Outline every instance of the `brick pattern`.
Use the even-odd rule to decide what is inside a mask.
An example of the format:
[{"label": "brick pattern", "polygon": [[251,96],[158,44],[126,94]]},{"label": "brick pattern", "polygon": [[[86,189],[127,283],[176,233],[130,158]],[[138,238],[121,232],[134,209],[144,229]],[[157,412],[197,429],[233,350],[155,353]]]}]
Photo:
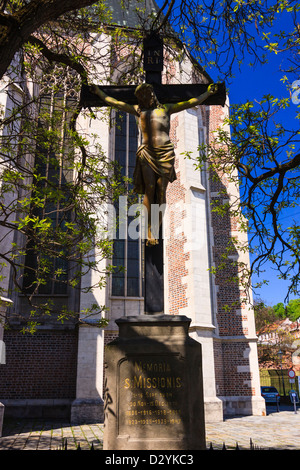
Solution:
[{"label": "brick pattern", "polygon": [[225,381],[223,362],[224,358],[223,356],[223,352],[222,343],[218,341],[214,341],[214,365],[215,369],[216,385],[216,395],[219,396],[225,396],[226,394],[224,381]]},{"label": "brick pattern", "polygon": [[49,331],[45,332],[39,331],[32,335],[28,334],[23,334],[18,331],[10,330],[5,332],[4,340],[6,344],[6,365],[0,365],[0,395],[2,399],[54,399],[75,398],[76,394],[77,350],[77,334],[76,330]]},{"label": "brick pattern", "polygon": [[[247,351],[249,346],[243,342],[237,342],[226,343],[222,344],[223,370],[223,387],[219,387],[219,394],[225,396],[248,396],[253,394],[255,392],[249,386],[252,376],[250,369]],[[243,371],[238,371],[240,367]]]},{"label": "brick pattern", "polygon": [[[185,216],[184,211],[177,210],[175,211],[171,210],[168,222],[169,226],[168,232],[170,237],[166,241],[166,254],[168,261],[168,274],[169,302],[169,309],[168,313],[172,315],[179,315],[181,308],[187,307],[188,303],[186,292],[188,285],[184,282],[184,278],[188,273],[186,266],[186,262],[189,258],[189,254],[185,252],[185,244],[187,240],[183,233],[178,233],[178,229],[182,224],[182,220]],[[172,206],[178,203],[185,203],[186,199],[186,191],[181,182],[181,177],[179,167],[179,161],[178,156],[175,160],[175,167],[177,178],[173,183],[168,185],[167,192],[167,203]],[[178,126],[178,116],[171,120],[170,137],[176,149],[178,139],[176,131]]]},{"label": "brick pattern", "polygon": [[[239,236],[237,218],[228,216],[221,216],[212,211],[211,216],[213,235],[213,260],[216,267],[223,263],[224,267],[216,272],[215,281],[217,288],[217,310],[216,314],[219,336],[234,337],[243,336],[248,333],[246,308],[243,302],[243,293],[236,280],[237,274],[237,269],[232,262],[238,256],[233,247],[228,253],[229,257],[225,258],[223,256],[232,236]],[[247,341],[227,341],[215,342],[214,349],[217,392],[218,396],[252,396],[255,392],[250,388],[251,376],[247,351],[249,347]],[[211,199],[212,204],[216,203],[220,191],[222,194],[221,198],[234,189],[225,174],[211,174],[209,175]],[[210,108],[208,127],[208,140],[212,136],[211,132],[221,124],[223,112],[221,107],[215,106]]]},{"label": "brick pattern", "polygon": [[104,331],[104,347],[109,343],[118,337],[118,333],[117,333],[113,331]]},{"label": "brick pattern", "polygon": [[[217,378],[218,385],[217,390],[219,396],[250,396],[254,394],[254,390],[250,388],[249,384],[251,380],[252,376],[249,365],[248,354],[247,355],[249,346],[245,342],[233,342],[219,343],[215,349],[215,357],[216,365],[218,369]],[[239,371],[240,367],[243,371]]]}]

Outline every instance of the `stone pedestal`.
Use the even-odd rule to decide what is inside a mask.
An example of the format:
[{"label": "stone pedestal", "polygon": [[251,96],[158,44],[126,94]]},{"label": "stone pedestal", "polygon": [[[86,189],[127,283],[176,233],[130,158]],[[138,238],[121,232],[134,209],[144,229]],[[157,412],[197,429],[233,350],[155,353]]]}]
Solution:
[{"label": "stone pedestal", "polygon": [[190,320],[184,316],[158,315],[150,316],[144,315],[135,317],[123,317],[115,322],[119,325],[119,337],[107,345],[105,351],[106,369],[105,367],[104,450],[194,450],[205,449],[205,431],[203,398],[201,344],[187,336]]}]

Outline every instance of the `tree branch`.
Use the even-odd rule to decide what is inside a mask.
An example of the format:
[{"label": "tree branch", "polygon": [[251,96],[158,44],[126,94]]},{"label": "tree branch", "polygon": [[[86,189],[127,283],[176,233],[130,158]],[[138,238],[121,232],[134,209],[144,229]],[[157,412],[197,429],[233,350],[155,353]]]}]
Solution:
[{"label": "tree branch", "polygon": [[34,36],[30,36],[28,40],[29,43],[35,45],[39,48],[42,53],[50,63],[55,62],[62,63],[70,67],[78,73],[84,83],[87,83],[87,72],[83,65],[71,57],[66,54],[62,53],[55,52],[49,49],[41,40]]},{"label": "tree branch", "polygon": [[33,0],[8,17],[2,14],[2,21],[9,23],[3,27],[8,26],[7,30],[1,31],[0,38],[0,79],[4,76],[17,51],[28,41],[30,36],[35,32],[43,25],[55,20],[62,15],[68,12],[94,4],[95,0],[51,0]]}]

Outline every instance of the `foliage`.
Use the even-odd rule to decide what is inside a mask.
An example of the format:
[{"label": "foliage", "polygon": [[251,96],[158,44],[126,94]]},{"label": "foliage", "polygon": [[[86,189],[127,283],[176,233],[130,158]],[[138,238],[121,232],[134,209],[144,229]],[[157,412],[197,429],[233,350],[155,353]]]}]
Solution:
[{"label": "foliage", "polygon": [[278,318],[274,309],[274,308],[265,305],[265,304],[261,299],[254,301],[254,305],[255,323],[257,332],[261,331],[263,329],[268,325],[274,323]]},{"label": "foliage", "polygon": [[292,321],[295,321],[299,319],[300,317],[300,299],[294,299],[290,300],[287,306],[287,314],[288,318]]},{"label": "foliage", "polygon": [[279,303],[273,306],[273,309],[275,314],[277,318],[286,318],[287,314],[287,312],[286,308],[282,302]]},{"label": "foliage", "polygon": [[[94,303],[81,312],[72,309],[69,303],[53,301],[53,294],[65,296],[70,290],[88,292],[105,285],[113,268],[108,261],[112,256],[112,241],[107,235],[106,205],[111,204],[125,191],[126,185],[98,142],[98,136],[86,131],[86,123],[94,119],[94,115],[80,107],[81,84],[85,83],[89,73],[96,80],[104,80],[111,73],[108,66],[99,77],[97,65],[107,63],[107,44],[99,43],[97,49],[94,38],[102,31],[104,22],[108,20],[109,16],[101,1],[96,3],[91,16],[87,10],[66,15],[57,21],[41,26],[23,47],[22,52],[11,64],[6,76],[7,106],[1,117],[1,141],[0,160],[1,182],[0,189],[1,261],[1,294],[9,297],[12,289],[17,290],[21,304],[13,309],[22,314],[23,331],[33,332],[45,317],[54,316],[59,322],[65,322],[81,313],[86,318],[97,315],[100,326],[106,325],[105,306]],[[6,273],[11,268],[13,285]],[[17,8],[16,2],[4,2],[9,6]],[[95,25],[95,15],[103,20]],[[24,8],[28,2],[21,2]],[[27,299],[27,309],[23,299]]]},{"label": "foliage", "polygon": [[[282,220],[286,212],[294,210],[299,206],[299,174],[300,154],[295,150],[299,144],[299,135],[298,130],[288,130],[277,117],[280,111],[288,105],[288,99],[279,100],[270,96],[266,96],[258,103],[248,102],[244,104],[232,106],[232,112],[225,124],[230,127],[230,132],[220,127],[209,146],[207,154],[201,161],[206,160],[212,172],[218,174],[224,172],[229,175],[229,179],[241,189],[237,197],[219,208],[236,216],[240,210],[241,229],[247,230],[252,258],[252,265],[250,274],[263,272],[264,263],[270,263],[278,274],[279,278],[289,281],[288,294],[298,294],[300,257],[299,246],[299,225],[296,219],[290,218],[287,224]],[[247,221],[247,225],[243,224],[244,216]]]},{"label": "foliage", "polygon": [[[249,271],[246,263],[239,263],[239,268],[246,290],[250,285],[250,280],[255,273],[262,280],[254,286],[255,292],[263,284],[268,284],[268,280],[264,278],[264,268],[270,264],[280,279],[289,281],[286,297],[299,294],[300,259],[299,254],[299,225],[297,221],[299,210],[299,168],[300,162],[297,99],[299,92],[299,81],[293,82],[298,79],[300,32],[298,18],[300,4],[296,1],[287,2],[279,0],[271,2],[238,1],[230,2],[180,2],[173,11],[174,22],[181,25],[181,37],[189,44],[197,59],[209,69],[218,73],[220,81],[226,79],[229,85],[237,66],[245,62],[245,56],[250,60],[249,67],[255,69],[255,64],[268,64],[277,55],[283,82],[286,86],[283,97],[273,96],[258,83],[256,100],[252,102],[246,99],[246,86],[244,102],[231,104],[230,116],[206,146],[200,148],[199,167],[208,167],[212,178],[219,178],[224,172],[228,176],[228,180],[239,187],[240,194],[229,200],[226,190],[220,191],[218,205],[212,209],[222,215],[229,214],[239,218],[240,230],[248,233],[252,265]],[[236,250],[242,253],[247,249],[244,244],[236,242]],[[275,71],[273,63],[266,67],[266,73]],[[293,116],[287,125],[286,117]]]},{"label": "foliage", "polygon": [[266,305],[264,301],[260,299],[256,299],[254,303],[254,308],[256,324],[257,331],[269,324],[275,323],[276,321],[281,320],[288,319],[293,322],[297,321],[300,317],[300,299],[292,299],[285,305],[281,302],[276,304],[272,306]]},{"label": "foliage", "polygon": [[284,324],[284,320],[289,320],[294,321],[293,315],[287,316],[287,312],[292,312],[294,301],[290,301],[286,308],[283,303],[278,303],[272,307],[266,305],[261,299],[257,299],[254,306],[256,330],[259,337],[258,346],[258,356],[260,367],[272,368],[274,367],[279,368],[281,363],[281,359],[277,353],[281,350],[283,354],[282,358],[284,367],[290,367],[292,363],[292,355],[295,350],[295,336],[294,328],[290,329],[288,322]]}]

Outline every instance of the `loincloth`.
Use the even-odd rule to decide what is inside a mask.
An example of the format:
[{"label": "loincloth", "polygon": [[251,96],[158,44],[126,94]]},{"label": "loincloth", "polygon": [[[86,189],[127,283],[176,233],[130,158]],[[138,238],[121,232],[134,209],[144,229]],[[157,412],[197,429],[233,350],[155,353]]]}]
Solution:
[{"label": "loincloth", "polygon": [[145,182],[143,177],[142,166],[146,164],[150,166],[157,175],[166,177],[172,183],[176,178],[176,173],[174,167],[174,162],[175,158],[174,147],[172,143],[170,143],[156,148],[148,146],[144,144],[139,147],[137,151],[137,159],[133,177],[134,183],[134,189],[137,194],[145,194]]}]

